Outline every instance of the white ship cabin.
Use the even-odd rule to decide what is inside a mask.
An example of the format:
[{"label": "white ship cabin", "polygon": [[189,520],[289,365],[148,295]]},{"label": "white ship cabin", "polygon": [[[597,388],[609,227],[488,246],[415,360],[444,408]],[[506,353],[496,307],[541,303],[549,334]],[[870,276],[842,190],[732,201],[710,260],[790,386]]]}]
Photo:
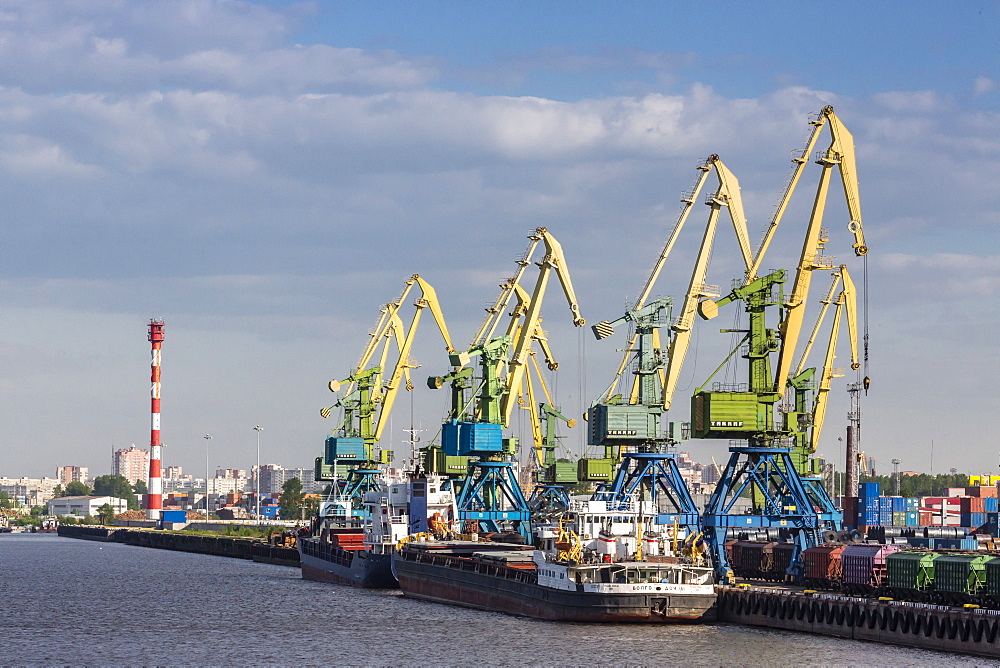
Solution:
[{"label": "white ship cabin", "polygon": [[[366,509],[364,529],[366,549],[378,553],[392,553],[399,541],[412,533],[410,511],[413,492],[413,483],[408,479],[396,477],[387,481],[384,490],[377,492],[368,492],[363,500]],[[442,485],[447,479],[442,476],[426,476],[426,507],[427,519],[437,519],[446,523],[457,516],[456,499],[451,489],[442,489]]]},{"label": "white ship cabin", "polygon": [[[575,500],[571,502],[570,511],[571,522],[568,527],[579,536],[585,552],[609,557],[613,560],[630,559],[635,555],[640,519],[642,523],[642,551],[645,556],[672,555],[675,536],[675,525],[656,524],[657,510],[650,500],[631,499],[624,510],[609,511],[605,501]],[[559,535],[559,525],[555,523],[538,527],[536,533],[544,552],[556,553],[555,542]],[[682,527],[676,527],[676,540],[678,544],[686,538],[688,532]]]},{"label": "white ship cabin", "polygon": [[551,556],[536,549],[534,556],[540,586],[562,590],[601,593],[634,593],[657,592],[680,594],[710,594],[714,592],[713,572],[711,568],[679,564],[640,562],[626,562],[606,564],[580,564],[572,566],[551,561]]}]

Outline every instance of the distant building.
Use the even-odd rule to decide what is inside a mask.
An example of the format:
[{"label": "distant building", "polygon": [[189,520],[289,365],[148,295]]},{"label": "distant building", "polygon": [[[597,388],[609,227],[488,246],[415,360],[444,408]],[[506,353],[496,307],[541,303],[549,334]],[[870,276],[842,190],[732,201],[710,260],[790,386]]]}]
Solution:
[{"label": "distant building", "polygon": [[181,466],[167,466],[163,471],[162,478],[165,480],[177,480],[183,478],[183,472]]},{"label": "distant building", "polygon": [[294,478],[298,478],[302,484],[303,492],[308,493],[322,492],[328,482],[314,480],[314,468],[292,468],[286,469],[279,465],[269,465],[260,466],[260,491],[262,495],[281,493],[285,482]]},{"label": "distant building", "polygon": [[58,466],[56,469],[56,478],[63,487],[72,482],[79,482],[87,485],[89,478],[89,468],[77,466]]},{"label": "distant building", "polygon": [[249,484],[246,471],[239,469],[217,469],[215,477],[208,481],[208,492],[215,495],[236,494],[241,493],[252,487]]},{"label": "distant building", "polygon": [[48,514],[62,516],[71,515],[77,517],[84,517],[88,515],[97,515],[99,507],[110,503],[116,514],[124,512],[127,508],[127,500],[108,496],[72,496],[70,497],[61,497],[48,501]]},{"label": "distant building", "polygon": [[148,451],[137,447],[133,444],[130,448],[117,450],[114,454],[112,474],[124,477],[133,485],[139,481],[148,482],[150,456]]},{"label": "distant building", "polygon": [[52,478],[42,478],[38,479],[28,478],[10,478],[2,477],[0,481],[0,492],[6,492],[9,498],[19,504],[26,506],[42,505],[54,496],[55,487],[60,484],[59,480]]}]

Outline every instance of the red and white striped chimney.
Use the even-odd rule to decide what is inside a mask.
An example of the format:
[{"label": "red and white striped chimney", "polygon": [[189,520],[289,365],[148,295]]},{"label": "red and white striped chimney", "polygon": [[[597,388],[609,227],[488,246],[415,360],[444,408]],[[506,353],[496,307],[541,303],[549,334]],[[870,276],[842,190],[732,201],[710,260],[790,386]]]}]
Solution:
[{"label": "red and white striped chimney", "polygon": [[162,504],[161,458],[160,427],[160,355],[161,345],[164,339],[163,330],[164,324],[162,320],[153,319],[149,321],[148,332],[148,341],[152,343],[151,372],[151,420],[150,463],[146,503],[147,519],[154,520],[161,520]]}]

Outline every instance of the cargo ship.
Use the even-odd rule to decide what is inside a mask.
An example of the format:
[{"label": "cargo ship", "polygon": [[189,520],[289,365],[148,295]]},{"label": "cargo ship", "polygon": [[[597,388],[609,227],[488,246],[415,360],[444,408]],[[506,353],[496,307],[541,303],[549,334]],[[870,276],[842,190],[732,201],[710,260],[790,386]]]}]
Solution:
[{"label": "cargo ship", "polygon": [[380,488],[364,493],[361,509],[354,508],[350,499],[333,496],[323,501],[319,513],[313,521],[311,535],[300,537],[297,542],[303,579],[354,585],[366,588],[397,588],[398,584],[391,570],[391,558],[400,540],[408,535],[427,531],[430,526],[454,517],[454,496],[446,480],[439,476],[417,476],[392,478]]},{"label": "cargo ship", "polygon": [[683,563],[665,556],[655,561],[607,561],[593,559],[593,564],[564,559],[529,546],[479,540],[414,540],[403,545],[393,557],[393,570],[404,595],[413,598],[548,620],[582,622],[697,623],[715,620],[717,598],[711,568]]}]

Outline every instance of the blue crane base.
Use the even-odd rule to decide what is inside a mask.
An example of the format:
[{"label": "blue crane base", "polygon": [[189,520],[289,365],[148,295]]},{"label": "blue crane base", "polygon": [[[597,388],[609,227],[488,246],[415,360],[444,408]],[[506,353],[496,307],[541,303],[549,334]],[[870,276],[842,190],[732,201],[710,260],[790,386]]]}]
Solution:
[{"label": "blue crane base", "polygon": [[[788,531],[796,547],[786,573],[792,581],[800,579],[802,571],[802,552],[809,547],[822,543],[820,518],[804,482],[796,470],[790,456],[791,448],[761,447],[732,447],[730,458],[706,507],[702,517],[703,532],[710,543],[717,582],[732,582],[734,578],[725,550],[725,543],[730,534],[744,528],[782,528]],[[734,506],[744,493],[751,490],[755,503],[759,503],[760,511],[755,513],[732,512]]]},{"label": "blue crane base", "polygon": [[533,512],[546,512],[550,513],[561,512],[569,509],[570,503],[570,497],[563,485],[544,483],[537,483],[531,497],[528,501],[528,505]]},{"label": "blue crane base", "polygon": [[365,515],[363,500],[366,493],[370,491],[379,491],[383,490],[382,479],[382,471],[374,468],[358,468],[350,471],[343,491],[342,496],[350,500],[352,505],[352,516],[361,517]]},{"label": "blue crane base", "polygon": [[658,508],[658,500],[661,495],[666,497],[677,511],[672,513],[656,513],[656,524],[677,524],[684,527],[690,536],[700,532],[700,520],[699,511],[679,471],[674,453],[626,453],[623,457],[613,481],[605,488],[594,493],[593,500],[607,501],[608,510],[629,510],[636,491],[640,491],[640,496],[648,493],[653,507]]},{"label": "blue crane base", "polygon": [[472,519],[478,522],[481,530],[489,532],[500,532],[502,522],[512,522],[526,542],[531,542],[530,517],[530,508],[513,473],[512,462],[476,461],[470,463],[469,473],[463,481],[457,502],[459,519],[464,524]]}]

